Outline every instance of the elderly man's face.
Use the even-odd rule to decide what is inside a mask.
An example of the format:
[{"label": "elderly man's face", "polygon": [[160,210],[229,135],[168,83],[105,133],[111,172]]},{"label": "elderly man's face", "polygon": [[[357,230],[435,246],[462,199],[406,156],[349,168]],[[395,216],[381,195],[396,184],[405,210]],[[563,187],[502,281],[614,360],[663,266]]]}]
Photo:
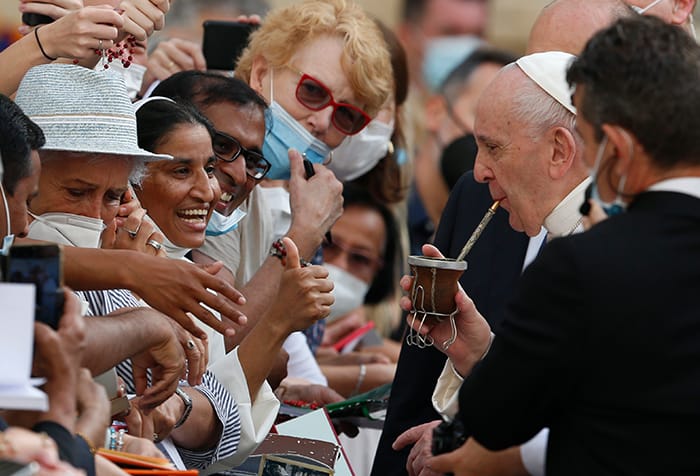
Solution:
[{"label": "elderly man's face", "polygon": [[536,236],[540,231],[545,218],[551,210],[551,198],[548,193],[548,167],[550,147],[546,140],[540,139],[529,124],[525,124],[513,113],[511,103],[517,92],[518,81],[529,81],[518,68],[510,68],[501,72],[482,95],[477,108],[474,132],[479,150],[475,163],[474,174],[477,181],[488,183],[491,195],[496,200],[501,200],[501,204],[509,213],[509,221],[512,228],[518,231],[523,231],[530,236]]},{"label": "elderly man's face", "polygon": [[39,184],[39,192],[29,205],[31,211],[38,215],[50,212],[62,212],[102,219],[107,225],[117,216],[123,195],[127,191],[129,177],[135,161],[120,156],[104,155],[93,155],[80,153],[45,151],[40,153],[42,158],[42,168]]}]

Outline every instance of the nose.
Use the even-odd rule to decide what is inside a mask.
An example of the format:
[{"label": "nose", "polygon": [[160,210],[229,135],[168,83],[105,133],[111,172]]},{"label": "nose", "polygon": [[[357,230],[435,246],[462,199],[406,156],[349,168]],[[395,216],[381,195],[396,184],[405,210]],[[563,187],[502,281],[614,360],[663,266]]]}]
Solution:
[{"label": "nose", "polygon": [[211,203],[220,196],[221,192],[217,180],[207,174],[205,170],[202,170],[196,174],[196,181],[190,191],[191,196],[200,200],[204,203]]},{"label": "nose", "polygon": [[307,120],[308,123],[311,127],[311,133],[316,136],[325,134],[328,130],[332,123],[331,119],[333,112],[333,106],[330,105],[324,109],[315,112],[310,115]]},{"label": "nose", "polygon": [[246,180],[246,171],[245,158],[242,153],[232,162],[226,162],[218,159],[216,165],[219,170],[227,175],[235,185],[242,185]]},{"label": "nose", "polygon": [[494,179],[494,176],[492,171],[489,167],[485,165],[481,151],[477,155],[474,165],[474,177],[477,182],[484,183]]}]

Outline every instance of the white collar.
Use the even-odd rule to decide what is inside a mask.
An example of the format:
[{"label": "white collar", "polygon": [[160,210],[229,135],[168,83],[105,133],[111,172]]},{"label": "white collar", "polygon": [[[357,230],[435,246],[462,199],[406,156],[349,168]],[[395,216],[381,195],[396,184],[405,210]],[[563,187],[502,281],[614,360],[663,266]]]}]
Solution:
[{"label": "white collar", "polygon": [[547,229],[549,236],[554,237],[566,236],[575,232],[582,227],[581,222],[582,216],[579,210],[585,199],[585,191],[590,183],[591,179],[587,177],[566,196],[545,219],[543,225]]},{"label": "white collar", "polygon": [[646,190],[656,192],[664,191],[662,192],[676,192],[685,194],[700,198],[700,177],[683,177],[679,178],[668,179],[654,184]]}]

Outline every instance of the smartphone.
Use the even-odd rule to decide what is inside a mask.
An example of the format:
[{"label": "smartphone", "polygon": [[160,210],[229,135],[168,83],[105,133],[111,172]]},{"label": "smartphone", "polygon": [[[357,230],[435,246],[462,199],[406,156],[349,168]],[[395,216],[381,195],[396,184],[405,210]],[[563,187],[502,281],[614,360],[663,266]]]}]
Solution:
[{"label": "smartphone", "polygon": [[240,22],[208,20],[203,23],[204,32],[203,41],[203,52],[207,65],[207,69],[214,70],[218,70],[233,71],[244,48],[247,46],[250,34],[260,26],[260,25]]},{"label": "smartphone", "polygon": [[33,244],[11,246],[7,262],[6,281],[20,283],[33,283],[36,287],[36,301],[35,320],[47,324],[55,330],[63,313],[64,296],[63,292],[62,255],[61,245],[51,244]]},{"label": "smartphone", "polygon": [[34,26],[51,23],[55,20],[52,17],[35,13],[23,13],[22,18],[22,23],[23,23],[29,26]]}]

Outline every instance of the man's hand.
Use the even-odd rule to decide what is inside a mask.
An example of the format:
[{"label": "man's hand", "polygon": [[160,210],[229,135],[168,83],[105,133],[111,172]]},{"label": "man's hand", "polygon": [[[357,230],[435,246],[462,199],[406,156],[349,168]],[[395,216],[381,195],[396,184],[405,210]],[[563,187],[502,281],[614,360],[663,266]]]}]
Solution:
[{"label": "man's hand", "polygon": [[104,437],[105,431],[111,422],[111,408],[109,400],[104,387],[93,380],[90,371],[84,368],[79,370],[77,390],[78,418],[75,425],[76,432],[88,437],[92,445],[99,445]]},{"label": "man's hand", "polygon": [[176,335],[185,352],[187,365],[185,374],[180,377],[185,380],[192,386],[200,385],[202,382],[202,377],[207,369],[208,359],[208,340],[196,338],[173,320],[171,324]]},{"label": "man's hand", "polygon": [[[491,339],[490,328],[486,321],[476,308],[473,302],[467,295],[460,285],[455,298],[458,312],[454,319],[457,327],[457,337],[455,342],[446,349],[439,345],[434,346],[447,355],[460,375],[465,376],[469,374],[474,364],[479,361],[489,347]],[[435,343],[441,343],[447,341],[452,335],[451,323],[449,319],[438,322],[430,318],[426,319],[421,327],[421,320],[414,317],[410,295],[401,297],[400,304],[403,309],[412,313],[407,316],[407,322],[420,334],[429,335]],[[442,258],[443,256],[438,249],[431,245],[424,245],[422,251],[425,256]],[[413,285],[413,276],[403,276],[400,282],[402,288],[409,294]]]},{"label": "man's hand", "polygon": [[129,431],[130,435],[148,439],[156,442],[161,441],[169,436],[184,410],[184,406],[180,398],[176,395],[173,395],[160,405],[151,410],[149,405],[144,405],[142,399],[138,397],[131,400],[131,411],[125,418]]},{"label": "man's hand", "polygon": [[489,451],[470,437],[467,442],[453,452],[431,457],[426,463],[428,468],[436,474],[452,473],[456,476],[531,476],[523,464],[519,446],[500,451]]},{"label": "man's hand", "polygon": [[342,183],[336,179],[332,171],[320,164],[314,164],[315,174],[307,180],[302,158],[298,151],[290,150],[289,155],[291,174],[289,183],[290,203],[292,220],[288,234],[299,247],[301,255],[308,258],[319,248],[325,234],[340,216],[343,212]]},{"label": "man's hand", "polygon": [[[128,287],[135,292],[152,307],[173,319],[197,338],[206,338],[206,333],[195,324],[189,313],[216,331],[228,336],[232,336],[236,333],[231,323],[242,326],[246,324],[247,319],[234,304],[243,305],[245,300],[241,293],[225,280],[216,276],[223,266],[221,262],[201,266],[182,260],[145,257],[137,262],[127,263],[133,267],[128,274],[131,280]],[[215,310],[221,314],[221,321],[203,305]]]},{"label": "man's hand", "polygon": [[330,306],[335,302],[332,294],[333,284],[328,278],[328,271],[323,267],[314,265],[302,268],[300,262],[299,252],[294,242],[286,236],[283,240],[287,252],[285,270],[282,275],[278,295],[271,307],[263,319],[271,319],[285,327],[283,331],[287,335],[295,331],[306,329],[316,321],[325,317],[330,313]]},{"label": "man's hand", "polygon": [[[143,397],[140,401],[141,408],[153,408],[159,405],[170,397],[177,387],[180,377],[185,374],[185,353],[172,327],[165,318],[161,318],[163,322],[159,327],[161,338],[159,342],[137,356],[132,357],[133,376],[136,394]],[[147,374],[149,368],[152,374],[152,386],[148,387]],[[153,315],[152,319],[157,318]]]},{"label": "man's hand", "polygon": [[414,445],[410,452],[406,465],[409,476],[439,476],[439,474],[426,467],[427,460],[432,456],[432,433],[434,428],[438,426],[442,421],[436,420],[409,429],[397,437],[392,445],[392,449],[398,451],[409,445]]}]

